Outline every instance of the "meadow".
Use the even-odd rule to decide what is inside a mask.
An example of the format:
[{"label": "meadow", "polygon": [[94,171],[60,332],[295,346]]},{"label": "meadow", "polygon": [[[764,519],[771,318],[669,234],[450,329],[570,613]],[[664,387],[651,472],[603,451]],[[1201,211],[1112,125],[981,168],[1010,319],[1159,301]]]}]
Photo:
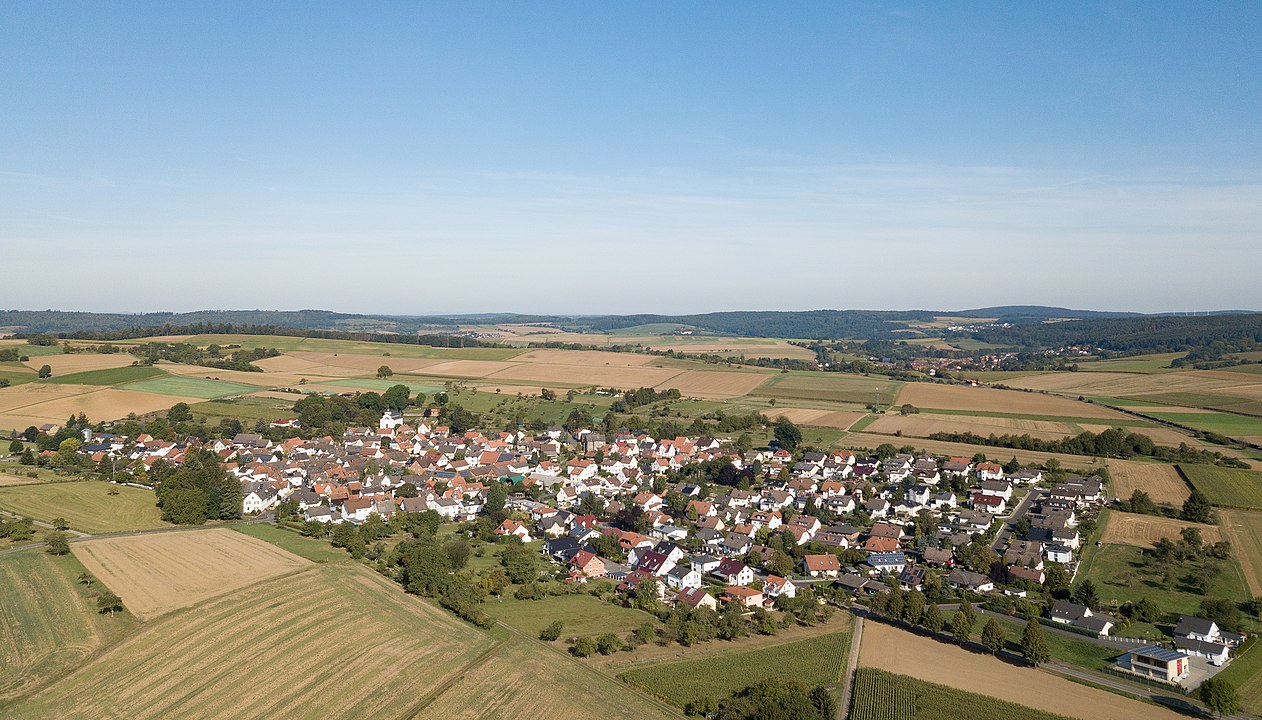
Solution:
[{"label": "meadow", "polygon": [[1262,472],[1204,465],[1180,464],[1177,469],[1190,483],[1204,494],[1212,504],[1227,507],[1250,508],[1262,508]]},{"label": "meadow", "polygon": [[164,371],[156,367],[150,366],[125,366],[113,368],[92,370],[54,377],[52,381],[61,384],[98,385],[109,386],[133,382],[166,375]]},{"label": "meadow", "polygon": [[659,625],[656,617],[639,610],[617,606],[590,595],[582,593],[550,597],[540,600],[519,600],[508,597],[501,600],[491,600],[484,604],[483,610],[496,619],[520,630],[533,638],[556,619],[564,622],[562,638],[596,635],[608,632],[626,634],[645,622]]},{"label": "meadow", "polygon": [[1221,509],[1219,513],[1223,533],[1232,544],[1233,552],[1238,559],[1251,595],[1255,597],[1262,597],[1262,512],[1256,511]]},{"label": "meadow", "polygon": [[849,717],[853,720],[1009,720],[1016,717],[1025,720],[1070,720],[1067,716],[1041,711],[950,687],[872,668],[859,668],[855,676]]},{"label": "meadow", "polygon": [[1171,567],[1164,563],[1144,563],[1143,548],[1130,545],[1106,544],[1096,548],[1089,548],[1085,553],[1077,577],[1093,579],[1098,589],[1101,600],[1105,602],[1135,602],[1146,596],[1156,602],[1164,612],[1194,615],[1199,611],[1200,601],[1206,597],[1224,598],[1239,601],[1247,600],[1249,596],[1241,569],[1235,559],[1221,561],[1219,574],[1210,580],[1208,591],[1202,596],[1190,584],[1191,579],[1202,574],[1199,566],[1190,564]]},{"label": "meadow", "polygon": [[212,399],[255,392],[260,388],[252,385],[185,376],[166,376],[141,381],[125,385],[125,389],[184,397]]},{"label": "meadow", "polygon": [[1108,514],[1106,526],[1100,540],[1106,544],[1121,544],[1144,548],[1152,548],[1162,538],[1178,542],[1182,531],[1187,528],[1196,528],[1205,543],[1219,542],[1222,538],[1220,527],[1213,525],[1187,522],[1169,517],[1141,514],[1126,513],[1114,510]]},{"label": "meadow", "polygon": [[0,508],[49,523],[55,518],[65,518],[71,528],[93,534],[151,529],[171,526],[161,520],[153,491],[128,486],[114,485],[101,481],[76,481],[0,487]]},{"label": "meadow", "polygon": [[1233,659],[1217,677],[1228,682],[1238,690],[1243,710],[1255,715],[1262,715],[1262,641],[1254,638],[1246,642],[1243,648],[1235,653]]}]

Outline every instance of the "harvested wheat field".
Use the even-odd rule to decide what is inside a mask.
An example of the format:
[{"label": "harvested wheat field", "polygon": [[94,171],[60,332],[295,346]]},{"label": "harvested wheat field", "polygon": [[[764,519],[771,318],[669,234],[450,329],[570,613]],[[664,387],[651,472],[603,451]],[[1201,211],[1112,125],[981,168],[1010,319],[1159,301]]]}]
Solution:
[{"label": "harvested wheat field", "polygon": [[36,370],[44,365],[50,365],[54,377],[87,371],[130,366],[135,362],[136,358],[126,353],[102,354],[77,353],[73,354],[49,355],[32,357],[30,361],[24,364]]},{"label": "harvested wheat field", "polygon": [[766,410],[764,414],[773,419],[783,416],[797,424],[809,426],[824,427],[847,429],[859,419],[865,416],[865,412],[851,412],[798,408],[775,408]]},{"label": "harvested wheat field", "polygon": [[602,365],[632,367],[643,366],[651,361],[659,359],[655,356],[645,354],[599,351],[544,349],[538,349],[514,356],[513,362],[528,362],[555,365]]},{"label": "harvested wheat field", "polygon": [[[387,365],[396,373],[414,372],[441,362],[435,359],[361,354],[301,351],[291,351],[284,354],[295,359],[333,368],[342,368],[355,371],[359,375],[373,373],[382,365]],[[318,372],[313,369],[309,369],[305,372]],[[289,372],[280,368],[274,368],[283,372]]]},{"label": "harvested wheat field", "polygon": [[947,433],[970,432],[983,436],[1009,434],[1023,435],[1027,434],[1035,438],[1053,440],[1064,438],[1074,433],[1066,424],[1057,422],[977,416],[922,414],[903,415],[895,414],[884,414],[866,428],[871,432],[888,433],[902,432],[905,436],[924,437],[940,432]]},{"label": "harvested wheat field", "polygon": [[165,363],[160,364],[161,368],[174,375],[219,380],[241,384],[269,387],[296,384],[305,376],[295,373],[250,372],[218,369],[199,366]]},{"label": "harvested wheat field", "polygon": [[987,655],[971,652],[956,646],[897,629],[879,622],[869,622],[864,625],[859,664],[997,698],[1041,710],[1087,720],[1106,718],[1110,720],[1181,720],[1182,716],[1166,709],[1079,684],[1036,669],[1012,665]]},{"label": "harvested wheat field", "polygon": [[[568,365],[548,365],[537,363],[494,363],[510,366],[491,375],[490,379],[510,379],[541,383],[565,383],[571,385],[589,385],[627,389],[659,386],[682,372],[678,369],[665,368]],[[434,369],[429,369],[430,374],[437,374]],[[477,361],[457,361],[462,363]]]},{"label": "harvested wheat field", "polygon": [[1107,544],[1121,544],[1151,549],[1160,538],[1166,538],[1177,542],[1183,528],[1196,528],[1200,530],[1203,541],[1207,543],[1217,542],[1222,539],[1220,528],[1214,525],[1187,522],[1171,518],[1149,515],[1126,513],[1115,511],[1110,513],[1107,524],[1100,541]]},{"label": "harvested wheat field", "polygon": [[657,351],[674,350],[678,352],[693,354],[718,354],[732,356],[742,356],[746,358],[781,358],[811,360],[815,359],[815,354],[807,349],[783,343],[767,343],[759,344],[746,341],[718,342],[706,343],[658,341],[645,344],[652,349]]},{"label": "harvested wheat field", "polygon": [[[420,599],[406,595],[394,584],[357,565],[315,565],[310,571],[266,582],[206,603],[193,612],[148,623],[137,634],[92,659],[89,664],[26,700],[5,708],[5,717],[17,720],[52,718],[113,718],[133,720],[180,718],[232,718],[237,719],[366,717],[388,719],[417,717],[431,694],[459,680],[494,643],[490,637]],[[265,668],[282,668],[283,681],[260,671]]]},{"label": "harvested wheat field", "polygon": [[[65,422],[69,415],[83,413],[92,421],[115,420],[125,418],[131,413],[140,414],[165,410],[179,402],[198,403],[202,399],[116,388],[105,388],[68,396],[63,396],[27,406],[0,414],[0,428],[11,426],[24,428],[31,424],[58,423]],[[97,386],[82,386],[90,389]]]},{"label": "harvested wheat field", "polygon": [[1154,502],[1180,506],[1190,494],[1190,489],[1172,465],[1124,460],[1109,460],[1108,463],[1114,494],[1118,499],[1129,499],[1135,490],[1144,490]]},{"label": "harvested wheat field", "polygon": [[149,620],[177,609],[191,606],[208,598],[242,588],[273,577],[310,567],[309,562],[268,543],[224,528],[100,539],[73,544],[73,552],[86,568],[123,599],[125,606],[140,619]]},{"label": "harvested wheat field", "polygon": [[[95,391],[98,387],[83,385],[63,385],[52,383],[28,383],[14,387],[0,388],[0,413],[11,412],[61,398],[69,397]],[[61,420],[65,421],[64,415]]]},{"label": "harvested wheat field", "polygon": [[1254,597],[1262,597],[1262,512],[1231,509],[1219,509],[1220,521],[1225,536],[1231,542],[1234,553],[1239,560],[1250,594]]},{"label": "harvested wheat field", "polygon": [[659,385],[658,389],[676,388],[683,396],[707,399],[724,399],[746,395],[767,380],[771,376],[763,373],[711,371],[687,371]]},{"label": "harvested wheat field", "polygon": [[[501,371],[510,370],[521,366],[513,362],[484,360],[441,360],[425,368],[422,372],[424,375],[460,378],[482,378],[490,376],[498,376]],[[512,377],[510,374],[503,377]]]},{"label": "harvested wheat field", "polygon": [[940,409],[1070,417],[1126,418],[1126,416],[1101,406],[1076,401],[1057,396],[997,389],[923,383],[908,383],[902,389],[895,404],[910,404],[919,408],[936,408]]}]

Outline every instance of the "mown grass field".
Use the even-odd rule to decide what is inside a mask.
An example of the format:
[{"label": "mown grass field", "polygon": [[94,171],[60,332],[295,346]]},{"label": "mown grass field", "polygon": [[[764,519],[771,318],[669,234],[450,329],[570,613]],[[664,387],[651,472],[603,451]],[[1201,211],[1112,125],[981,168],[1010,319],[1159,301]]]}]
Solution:
[{"label": "mown grass field", "polygon": [[141,391],[183,397],[214,399],[234,395],[241,395],[259,391],[261,387],[237,383],[186,376],[168,376],[148,379],[126,385],[124,389]]},{"label": "mown grass field", "polygon": [[1232,684],[1239,692],[1242,709],[1254,715],[1262,715],[1262,641],[1254,638],[1235,654],[1233,659],[1217,677]]},{"label": "mown grass field", "polygon": [[105,386],[135,382],[166,375],[165,371],[152,366],[126,366],[97,370],[92,370],[64,375],[52,379],[51,381],[60,384],[100,385]]},{"label": "mown grass field", "polygon": [[95,611],[94,592],[77,581],[84,568],[70,555],[55,557],[40,549],[0,556],[0,716],[5,716],[4,701],[31,691],[37,685],[63,677],[101,647],[135,626],[135,620],[127,613],[104,616]]},{"label": "mown grass field", "polygon": [[1178,469],[1189,482],[1206,496],[1212,504],[1228,507],[1251,508],[1262,508],[1262,472],[1205,465],[1181,464]]},{"label": "mown grass field", "polygon": [[629,632],[645,622],[659,624],[654,616],[639,610],[617,606],[587,594],[575,594],[550,597],[540,600],[518,600],[507,597],[501,601],[488,601],[482,608],[491,616],[532,636],[536,636],[553,621],[560,620],[565,624],[562,637],[594,635],[609,632],[623,634]]},{"label": "mown grass field", "polygon": [[859,668],[855,676],[849,717],[853,720],[1010,720],[1015,717],[1027,720],[1071,720],[1065,716],[1050,713],[902,675],[898,675],[874,668]]},{"label": "mown grass field", "polygon": [[850,632],[840,632],[753,650],[731,652],[713,657],[654,665],[631,670],[619,676],[626,681],[681,707],[692,701],[708,697],[719,700],[761,680],[772,678],[793,679],[810,686],[835,684],[847,667]]},{"label": "mown grass field", "polygon": [[1182,413],[1172,412],[1148,412],[1152,416],[1182,425],[1231,437],[1254,436],[1262,435],[1262,418],[1215,412]]},{"label": "mown grass field", "polygon": [[[0,508],[47,523],[58,517],[65,518],[71,528],[92,534],[170,527],[161,520],[154,493],[143,489],[111,484],[101,481],[76,481],[5,487],[0,487]],[[109,495],[111,489],[117,491],[118,495]]]}]

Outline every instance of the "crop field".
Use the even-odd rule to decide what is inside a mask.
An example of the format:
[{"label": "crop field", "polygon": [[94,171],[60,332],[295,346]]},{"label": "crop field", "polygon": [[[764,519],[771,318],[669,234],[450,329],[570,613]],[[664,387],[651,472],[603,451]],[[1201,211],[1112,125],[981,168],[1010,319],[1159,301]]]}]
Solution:
[{"label": "crop field", "polygon": [[754,396],[772,398],[779,400],[806,400],[866,405],[876,402],[889,406],[903,384],[886,378],[826,373],[791,372],[776,374],[749,394]]},{"label": "crop field", "polygon": [[97,385],[105,386],[122,384],[165,375],[164,371],[152,366],[126,366],[122,367],[87,371],[58,376],[54,378],[57,383],[64,384]]},{"label": "crop field", "polygon": [[849,717],[853,720],[1010,720],[1015,717],[1027,720],[1068,720],[1066,716],[1035,710],[1028,707],[925,681],[872,668],[861,668],[856,672]]},{"label": "crop field", "polygon": [[47,423],[63,424],[70,415],[84,414],[92,421],[114,420],[123,418],[132,413],[140,414],[165,410],[177,402],[197,402],[198,398],[168,395],[110,387],[100,388],[96,386],[41,386],[35,382],[15,388],[19,391],[35,387],[73,387],[83,391],[73,394],[51,395],[47,400],[6,411],[0,411],[0,431],[11,428],[20,430],[32,425],[38,426]]},{"label": "crop field", "polygon": [[350,555],[343,550],[332,547],[330,543],[322,539],[306,537],[295,531],[288,530],[269,523],[232,525],[231,530],[274,545],[288,552],[316,563],[324,563],[346,561]]},{"label": "crop field", "polygon": [[0,487],[5,487],[36,484],[44,482],[40,479],[0,472]]},{"label": "crop field", "polygon": [[1079,371],[1129,373],[1164,373],[1175,372],[1178,368],[1170,368],[1170,362],[1185,355],[1184,352],[1159,354],[1140,355],[1114,359],[1078,362]]},{"label": "crop field", "polygon": [[[1241,510],[1224,510],[1219,511],[1223,533],[1232,544],[1234,554],[1239,560],[1250,594],[1255,597],[1262,597],[1262,512]],[[1261,693],[1258,700],[1262,700]]]},{"label": "crop field", "polygon": [[1262,435],[1262,418],[1223,413],[1207,412],[1187,413],[1155,412],[1150,414],[1161,419],[1202,430],[1219,433],[1231,437],[1255,436]]},{"label": "crop field", "polygon": [[[58,517],[65,518],[71,528],[90,533],[120,532],[169,527],[160,517],[153,491],[98,481],[76,481],[17,486],[0,488],[0,508],[46,522]],[[111,489],[119,493],[110,496]]]},{"label": "crop field", "polygon": [[736,339],[724,342],[713,342],[714,338],[705,337],[704,341],[690,342],[676,342],[674,338],[658,341],[645,342],[646,346],[658,351],[671,350],[692,354],[710,354],[731,357],[811,360],[815,359],[814,353],[807,349],[791,345],[786,342],[778,343],[765,342],[752,344],[748,339]]},{"label": "crop field", "polygon": [[1243,648],[1235,653],[1233,659],[1217,677],[1230,683],[1238,690],[1242,709],[1254,715],[1262,715],[1262,641],[1255,638],[1247,642]]},{"label": "crop field", "polygon": [[530,636],[535,637],[554,620],[562,620],[565,625],[562,634],[563,638],[577,636],[596,635],[606,632],[627,633],[647,621],[658,625],[656,617],[639,610],[617,606],[588,594],[574,594],[551,597],[540,600],[518,600],[509,598],[499,601],[489,601],[482,607],[488,614],[500,621],[517,628]]},{"label": "crop field", "polygon": [[809,686],[835,684],[847,666],[850,636],[847,631],[748,651],[735,651],[714,657],[648,666],[623,673],[621,678],[680,707],[691,701],[708,697],[719,700],[758,681],[771,678],[794,679]]},{"label": "crop field", "polygon": [[[412,718],[430,692],[449,686],[494,644],[491,638],[435,607],[405,594],[389,581],[352,564],[314,566],[310,571],[261,583],[202,605],[197,611],[149,622],[138,633],[91,660],[87,665],[44,690],[5,709],[6,717],[16,720],[58,717],[128,718],[133,719],[230,717],[246,719],[283,716],[303,718],[351,717]],[[260,677],[259,668],[284,668],[284,681]],[[463,697],[465,703],[477,702],[479,698]]]},{"label": "crop field", "polygon": [[260,367],[281,371],[276,366],[278,360],[285,358],[301,361],[313,365],[294,372],[317,373],[326,368],[330,374],[340,374],[344,372],[352,372],[357,375],[366,374],[374,374],[380,366],[386,365],[398,373],[419,371],[426,367],[438,364],[444,361],[438,359],[410,357],[396,357],[392,352],[388,357],[381,354],[324,353],[299,351],[285,354],[279,357],[266,360]]},{"label": "crop field", "polygon": [[800,425],[835,428],[844,430],[849,428],[866,414],[861,412],[851,412],[798,408],[786,408],[778,407],[761,410],[763,414],[773,419],[783,416],[795,423]]},{"label": "crop field", "polygon": [[309,562],[272,544],[221,528],[89,540],[72,545],[73,553],[89,571],[123,599],[125,606],[141,620],[149,620],[177,609],[191,606],[208,598],[242,588],[267,579],[309,567]]},{"label": "crop field", "polygon": [[1205,465],[1183,464],[1178,466],[1179,471],[1214,504],[1227,507],[1262,508],[1262,473],[1251,471]]},{"label": "crop field", "polygon": [[1016,456],[1019,462],[1029,464],[1041,464],[1052,458],[1056,458],[1065,469],[1075,469],[1089,473],[1100,466],[1103,461],[1093,457],[1020,450],[915,438],[894,438],[889,435],[852,431],[843,438],[843,446],[847,448],[860,448],[873,449],[884,443],[891,443],[897,446],[907,445],[936,454],[970,457],[979,452],[992,459],[1004,461]]},{"label": "crop field", "polygon": [[910,404],[918,408],[937,408],[953,410],[983,411],[1019,414],[1054,416],[1114,418],[1125,419],[1121,414],[1109,409],[1057,396],[997,389],[926,383],[908,383],[903,388],[895,404]]},{"label": "crop field", "polygon": [[82,353],[34,356],[25,364],[33,369],[37,369],[44,365],[49,365],[55,378],[59,376],[88,371],[130,366],[136,359],[128,353],[100,354]]},{"label": "crop field", "polygon": [[422,705],[415,717],[425,720],[473,720],[492,719],[515,720],[551,720],[560,718],[582,720],[659,720],[679,717],[670,708],[593,670],[586,662],[575,661],[533,642],[519,638],[509,638],[484,662],[441,690],[438,695]]},{"label": "crop field", "polygon": [[[1091,548],[1086,552],[1078,573],[1079,578],[1090,578],[1097,584],[1101,601],[1122,603],[1148,597],[1167,612],[1195,615],[1204,596],[1241,601],[1248,599],[1243,572],[1235,559],[1222,561],[1219,574],[1210,579],[1208,592],[1201,596],[1191,584],[1191,580],[1201,572],[1196,565],[1165,567],[1163,563],[1146,563],[1142,548],[1131,545],[1105,544],[1097,548]],[[1163,577],[1168,568],[1171,578]]]},{"label": "crop field", "polygon": [[1166,538],[1177,542],[1183,528],[1195,528],[1199,530],[1204,541],[1208,543],[1221,541],[1222,537],[1219,526],[1197,523],[1193,523],[1165,517],[1150,515],[1126,513],[1115,510],[1109,513],[1106,527],[1100,541],[1107,544],[1121,544],[1144,548],[1152,548],[1159,539]]},{"label": "crop field", "polygon": [[1021,705],[1044,712],[1089,720],[1108,718],[1112,720],[1177,720],[1183,716],[1168,710],[1073,682],[1032,668],[1013,665],[990,656],[972,652],[959,647],[898,629],[879,622],[865,623],[860,654],[860,668],[872,668],[966,691],[983,691],[987,697]]},{"label": "crop field", "polygon": [[158,365],[172,375],[194,379],[220,381],[254,387],[256,389],[298,384],[305,377],[297,374],[256,372],[216,369],[202,366],[163,362]]},{"label": "crop field", "polygon": [[251,385],[186,376],[169,376],[145,380],[127,385],[124,389],[134,390],[189,398],[212,399],[255,392],[258,388]]},{"label": "crop field", "polygon": [[659,358],[648,354],[596,351],[545,349],[534,349],[512,357],[513,362],[526,362],[548,364],[575,365],[601,365],[635,367],[642,366]]},{"label": "crop field", "polygon": [[1119,460],[1109,459],[1108,464],[1114,495],[1121,499],[1129,499],[1135,490],[1143,490],[1155,503],[1167,503],[1178,506],[1190,495],[1190,489],[1172,465],[1128,460]]},{"label": "crop field", "polygon": [[724,399],[746,395],[769,379],[772,375],[757,372],[691,371],[687,371],[659,385],[659,389],[676,388],[683,396],[710,399]]},{"label": "crop field", "polygon": [[886,413],[867,426],[869,432],[893,434],[900,431],[905,436],[926,437],[937,432],[972,432],[981,436],[1009,434],[1023,435],[1027,434],[1034,438],[1054,440],[1064,438],[1076,433],[1067,424],[1047,421],[965,415],[940,415],[925,413],[906,415]]},{"label": "crop field", "polygon": [[[553,365],[517,363],[495,372],[485,374],[495,380],[511,379],[542,383],[564,383],[574,385],[592,385],[625,389],[635,389],[641,387],[665,386],[666,381],[680,374],[682,370],[670,368],[597,366],[583,365]],[[439,374],[432,367],[429,372]]]},{"label": "crop field", "polygon": [[[51,383],[41,383],[37,382],[14,387],[0,389],[0,413],[9,413],[59,399],[87,393],[93,391],[91,387],[76,385],[63,385]],[[65,420],[64,416],[60,419]]]},{"label": "crop field", "polygon": [[235,418],[255,420],[262,419],[270,421],[293,417],[294,413],[292,409],[294,403],[301,399],[302,395],[284,393],[285,398],[259,397],[257,393],[246,397],[199,402],[190,406],[195,415],[213,420],[217,418]]},{"label": "crop field", "polygon": [[126,616],[105,617],[98,614],[91,600],[89,591],[76,581],[83,568],[71,556],[55,557],[39,549],[0,556],[0,703],[29,691],[36,685],[67,674],[111,638],[135,623]]}]

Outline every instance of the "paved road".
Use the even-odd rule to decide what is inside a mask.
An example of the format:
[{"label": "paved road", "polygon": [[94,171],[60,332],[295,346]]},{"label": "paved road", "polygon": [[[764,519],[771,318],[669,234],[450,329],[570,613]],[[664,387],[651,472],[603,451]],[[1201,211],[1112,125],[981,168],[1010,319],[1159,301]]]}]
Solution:
[{"label": "paved road", "polygon": [[1022,501],[1003,521],[1003,525],[997,533],[991,545],[992,550],[1002,553],[1002,549],[1006,547],[1009,538],[1012,534],[1014,526],[1040,496],[1042,492],[1036,489],[1031,489]]}]

